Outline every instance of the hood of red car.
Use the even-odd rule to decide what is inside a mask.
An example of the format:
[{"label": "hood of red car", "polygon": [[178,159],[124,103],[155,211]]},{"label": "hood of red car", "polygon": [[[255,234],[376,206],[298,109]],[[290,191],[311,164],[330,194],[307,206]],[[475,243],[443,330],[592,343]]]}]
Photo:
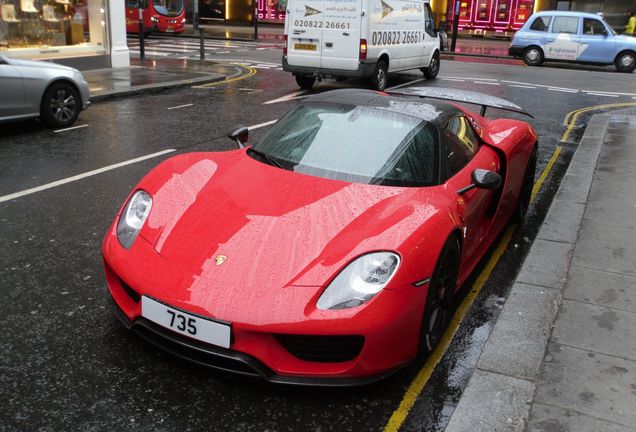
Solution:
[{"label": "hood of red car", "polygon": [[242,151],[220,153],[203,153],[184,155],[169,160],[156,169],[140,186],[153,194],[153,207],[141,234],[164,259],[193,275],[224,287],[281,287],[294,285],[322,286],[341,268],[358,255],[374,250],[399,250],[400,244],[436,210],[423,188],[399,188],[347,183],[294,173],[253,160]]}]

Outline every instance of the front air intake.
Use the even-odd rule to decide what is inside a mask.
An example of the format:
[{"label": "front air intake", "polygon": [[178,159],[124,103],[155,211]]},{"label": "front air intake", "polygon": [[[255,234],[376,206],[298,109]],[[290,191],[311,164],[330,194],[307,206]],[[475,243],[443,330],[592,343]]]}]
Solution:
[{"label": "front air intake", "polygon": [[305,361],[330,363],[350,361],[357,357],[361,351],[364,344],[364,337],[355,335],[339,336],[328,336],[276,334],[275,337],[282,346],[289,352],[296,357]]}]

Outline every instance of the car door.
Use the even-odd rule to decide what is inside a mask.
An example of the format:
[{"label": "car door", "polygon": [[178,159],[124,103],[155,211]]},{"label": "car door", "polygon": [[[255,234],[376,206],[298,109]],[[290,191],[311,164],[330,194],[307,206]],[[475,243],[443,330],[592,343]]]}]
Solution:
[{"label": "car door", "polygon": [[561,60],[576,61],[579,49],[579,26],[580,20],[579,16],[563,15],[556,14],[552,22],[549,33],[546,38],[546,45],[543,46],[545,59],[550,60]]},{"label": "car door", "polygon": [[23,79],[17,67],[10,64],[8,60],[0,57],[0,96],[0,118],[6,118],[18,116],[26,114],[24,87]]},{"label": "car door", "polygon": [[[321,0],[291,0],[288,7],[289,12],[286,18],[286,23],[288,34],[288,64],[295,66],[300,66],[317,68],[321,68],[321,61],[323,41],[323,30],[326,25],[325,8],[325,2]],[[358,56],[356,52],[356,61]],[[356,43],[356,50],[358,46]]]},{"label": "car door", "polygon": [[322,38],[322,49],[321,67],[326,69],[349,70],[356,70],[359,65],[359,50],[361,35],[361,23],[362,9],[361,0],[353,0],[345,3],[335,0],[324,0],[324,18]]},{"label": "car door", "polygon": [[442,169],[446,171],[447,185],[456,193],[458,210],[464,229],[463,253],[465,262],[472,262],[480,256],[480,247],[488,235],[494,216],[499,192],[477,188],[472,189],[461,194],[456,192],[472,183],[472,172],[476,169],[484,169],[499,172],[499,159],[496,153],[492,148],[481,144],[468,119],[463,115],[459,115],[450,119],[442,131]]},{"label": "car door", "polygon": [[600,19],[590,18],[583,18],[583,24],[581,28],[579,52],[578,53],[578,61],[609,64],[613,62],[616,55],[616,43],[613,35],[606,26]]}]

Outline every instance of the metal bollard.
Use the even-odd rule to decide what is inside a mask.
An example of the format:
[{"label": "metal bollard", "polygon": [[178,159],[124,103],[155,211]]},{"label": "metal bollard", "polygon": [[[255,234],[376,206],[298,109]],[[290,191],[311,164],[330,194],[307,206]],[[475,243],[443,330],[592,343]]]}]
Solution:
[{"label": "metal bollard", "polygon": [[205,46],[202,28],[200,27],[199,27],[200,47],[200,60],[204,60],[205,58]]}]

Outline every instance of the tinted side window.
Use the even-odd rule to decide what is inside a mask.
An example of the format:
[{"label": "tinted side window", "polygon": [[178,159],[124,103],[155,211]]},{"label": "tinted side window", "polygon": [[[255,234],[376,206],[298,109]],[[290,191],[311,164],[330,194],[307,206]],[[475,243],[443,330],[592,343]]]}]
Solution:
[{"label": "tinted side window", "polygon": [[583,25],[583,34],[590,35],[602,35],[606,33],[606,29],[602,22],[598,20],[589,18],[584,18]]},{"label": "tinted side window", "polygon": [[444,143],[444,152],[443,157],[445,160],[447,179],[462,169],[472,158],[478,150],[478,139],[467,118],[463,116],[459,116],[450,120],[446,127]]},{"label": "tinted side window", "polygon": [[430,5],[427,3],[424,4],[425,10],[425,32],[431,36],[436,37],[435,26],[434,22],[433,15]]},{"label": "tinted side window", "polygon": [[531,25],[529,30],[538,31],[547,31],[548,28],[550,24],[550,22],[552,18],[551,16],[539,16],[541,17],[537,17]]},{"label": "tinted side window", "polygon": [[557,16],[554,20],[552,31],[554,33],[564,33],[577,34],[578,30],[579,17],[573,17]]},{"label": "tinted side window", "polygon": [[393,180],[399,181],[399,184],[408,185],[412,184],[422,186],[438,184],[438,170],[439,160],[437,155],[438,141],[437,131],[431,127],[423,127],[414,134],[408,142],[408,146],[400,156],[393,167],[392,176],[386,176],[389,184]]}]

